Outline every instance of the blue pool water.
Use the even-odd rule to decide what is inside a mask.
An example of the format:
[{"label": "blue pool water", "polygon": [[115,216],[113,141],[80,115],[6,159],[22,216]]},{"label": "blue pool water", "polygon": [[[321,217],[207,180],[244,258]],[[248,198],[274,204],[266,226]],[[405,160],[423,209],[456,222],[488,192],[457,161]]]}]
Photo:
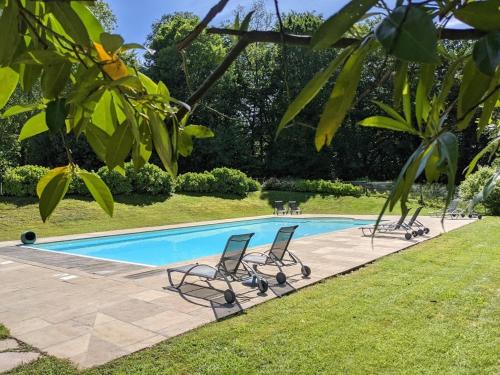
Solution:
[{"label": "blue pool water", "polygon": [[303,237],[371,224],[374,221],[339,218],[282,218],[274,217],[217,224],[201,225],[181,228],[93,238],[48,243],[29,246],[43,250],[62,252],[70,254],[124,262],[138,263],[145,265],[158,266],[181,261],[185,261],[221,253],[229,236],[236,234],[255,233],[248,247],[258,246],[272,243],[279,228],[284,226],[299,225],[294,235],[294,239]]}]

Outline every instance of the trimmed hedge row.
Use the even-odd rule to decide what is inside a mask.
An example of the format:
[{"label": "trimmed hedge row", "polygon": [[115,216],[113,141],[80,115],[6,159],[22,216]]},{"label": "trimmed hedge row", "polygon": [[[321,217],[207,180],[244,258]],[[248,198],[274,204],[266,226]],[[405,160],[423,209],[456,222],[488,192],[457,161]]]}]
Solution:
[{"label": "trimmed hedge row", "polygon": [[353,196],[358,197],[362,195],[363,191],[362,187],[353,185],[349,183],[345,183],[338,181],[323,180],[321,179],[317,180],[297,179],[287,179],[269,178],[262,185],[262,190],[270,190],[289,191],[306,192],[328,194],[339,196]]},{"label": "trimmed hedge row", "polygon": [[207,171],[200,173],[189,172],[178,176],[176,183],[176,191],[183,192],[209,193],[230,194],[241,196],[245,196],[248,192],[260,190],[260,185],[258,181],[252,179],[243,172],[236,169],[226,168],[216,168],[209,172]]},{"label": "trimmed hedge row", "polygon": [[[135,170],[131,163],[126,163],[125,168],[126,177],[115,171],[110,171],[107,167],[103,167],[98,170],[96,174],[101,177],[108,186],[114,195],[136,193],[146,193],[151,195],[170,194],[174,191],[174,182],[171,176],[160,168],[152,164],[148,164],[139,170]],[[36,196],[36,186],[40,178],[50,170],[46,167],[27,165],[8,169],[4,175],[3,188],[5,195],[20,197],[27,196]],[[85,185],[81,179],[77,178],[73,178],[68,189],[68,194],[86,195],[90,195]]]}]

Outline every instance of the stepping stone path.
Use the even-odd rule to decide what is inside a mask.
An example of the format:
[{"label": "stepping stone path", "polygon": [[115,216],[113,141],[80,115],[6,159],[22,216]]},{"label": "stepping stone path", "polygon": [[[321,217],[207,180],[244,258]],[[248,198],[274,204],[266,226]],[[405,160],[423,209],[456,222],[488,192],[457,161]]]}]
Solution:
[{"label": "stepping stone path", "polygon": [[39,358],[40,354],[35,352],[28,351],[14,339],[5,339],[0,341],[0,373],[10,370],[21,365],[29,363]]}]

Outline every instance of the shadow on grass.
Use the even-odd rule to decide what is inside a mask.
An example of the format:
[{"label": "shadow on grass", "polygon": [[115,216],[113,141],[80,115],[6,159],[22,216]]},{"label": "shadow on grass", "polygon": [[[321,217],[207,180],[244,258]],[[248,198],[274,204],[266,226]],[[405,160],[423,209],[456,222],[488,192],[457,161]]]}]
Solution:
[{"label": "shadow on grass", "polygon": [[273,206],[274,201],[284,201],[285,203],[289,201],[295,201],[299,203],[299,204],[304,203],[315,197],[319,197],[324,198],[328,197],[335,198],[339,198],[336,196],[331,194],[304,192],[277,191],[272,190],[261,191],[260,198],[262,200],[267,200],[269,205]]},{"label": "shadow on grass", "polygon": [[211,197],[224,199],[233,200],[242,200],[246,198],[246,196],[240,196],[232,194],[207,193],[187,192],[180,192],[175,194],[180,195],[195,197]]}]

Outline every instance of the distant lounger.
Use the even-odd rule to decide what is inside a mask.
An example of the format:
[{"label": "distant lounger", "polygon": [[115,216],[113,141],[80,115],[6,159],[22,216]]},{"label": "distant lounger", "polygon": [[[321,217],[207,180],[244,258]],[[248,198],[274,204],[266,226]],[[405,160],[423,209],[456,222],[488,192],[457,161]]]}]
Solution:
[{"label": "distant lounger", "polygon": [[372,235],[376,232],[385,233],[399,232],[403,231],[407,232],[404,235],[405,239],[410,240],[412,236],[416,236],[411,229],[406,223],[405,225],[405,220],[410,210],[408,210],[403,214],[402,214],[400,218],[397,222],[381,223],[377,226],[373,225],[372,226],[360,227],[362,231],[363,235],[367,236],[368,235]]},{"label": "distant lounger", "polygon": [[[172,287],[179,289],[183,284],[187,276],[196,276],[206,280],[224,280],[229,288],[224,291],[224,297],[227,303],[231,304],[235,302],[236,296],[231,285],[230,281],[242,281],[244,277],[251,277],[258,282],[257,284],[259,289],[262,293],[266,292],[268,288],[268,282],[262,277],[251,267],[242,261],[250,240],[255,233],[248,233],[250,234],[233,235],[228,240],[219,262],[215,267],[204,264],[193,264],[167,269],[167,273],[169,281]],[[172,273],[179,273],[183,274],[181,281],[176,285],[172,279]],[[243,270],[243,276],[240,275]]]},{"label": "distant lounger", "polygon": [[288,212],[291,214],[300,214],[303,212],[296,201],[289,201],[288,204]]},{"label": "distant lounger", "polygon": [[433,212],[429,215],[436,217],[443,217],[452,219],[465,218],[471,218],[469,219],[475,218],[482,219],[482,215],[478,213],[473,210],[473,205],[469,203],[469,209],[467,210],[459,207],[460,199],[453,199],[444,212],[443,210]]},{"label": "distant lounger", "polygon": [[282,201],[275,201],[274,204],[274,214],[279,215],[279,214],[283,214],[283,215],[287,213],[287,211],[284,205],[284,202]]},{"label": "distant lounger", "polygon": [[279,230],[269,251],[263,253],[259,252],[253,252],[246,255],[242,260],[246,263],[253,264],[256,272],[258,266],[268,265],[277,266],[279,271],[276,275],[276,279],[279,284],[284,284],[286,281],[286,276],[281,267],[297,265],[301,265],[301,273],[306,277],[311,274],[311,268],[303,264],[301,260],[294,254],[287,249],[289,245],[293,235],[298,226],[297,224],[296,226],[282,227]]}]

